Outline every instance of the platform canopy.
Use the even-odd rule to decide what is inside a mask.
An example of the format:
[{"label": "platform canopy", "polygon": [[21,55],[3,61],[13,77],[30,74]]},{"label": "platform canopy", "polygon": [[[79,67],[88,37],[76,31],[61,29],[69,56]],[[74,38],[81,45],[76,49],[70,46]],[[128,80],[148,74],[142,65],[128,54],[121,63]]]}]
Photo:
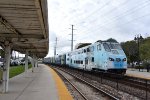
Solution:
[{"label": "platform canopy", "polygon": [[9,41],[12,45],[12,49],[22,53],[24,53],[27,51],[28,51],[30,56],[35,55],[38,57],[42,58],[43,57],[48,53],[48,42],[49,38],[48,33],[48,17],[47,0],[0,0],[0,44],[3,48],[4,46],[5,41]]}]

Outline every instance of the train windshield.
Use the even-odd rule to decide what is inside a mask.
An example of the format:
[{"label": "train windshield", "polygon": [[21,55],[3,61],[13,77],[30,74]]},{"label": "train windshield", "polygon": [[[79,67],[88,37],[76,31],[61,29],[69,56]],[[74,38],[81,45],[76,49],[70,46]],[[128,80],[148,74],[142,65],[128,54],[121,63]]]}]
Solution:
[{"label": "train windshield", "polygon": [[103,43],[103,44],[105,51],[110,52],[111,52],[112,49],[121,49],[121,46],[119,44],[113,43]]},{"label": "train windshield", "polygon": [[118,44],[114,44],[110,43],[109,46],[111,49],[121,49],[121,46]]},{"label": "train windshield", "polygon": [[105,51],[111,52],[111,50],[108,43],[103,43],[103,44]]}]

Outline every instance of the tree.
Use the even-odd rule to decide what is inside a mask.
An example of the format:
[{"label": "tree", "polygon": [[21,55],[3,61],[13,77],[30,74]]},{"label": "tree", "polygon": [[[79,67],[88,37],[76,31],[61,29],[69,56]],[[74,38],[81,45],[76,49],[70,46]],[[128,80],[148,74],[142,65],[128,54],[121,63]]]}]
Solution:
[{"label": "tree", "polygon": [[147,60],[145,61],[150,60],[150,39],[148,37],[147,40],[146,38],[140,46],[140,55],[142,60]]},{"label": "tree", "polygon": [[0,50],[0,54],[1,58],[4,58],[5,54],[3,50],[1,48]]},{"label": "tree", "polygon": [[128,59],[128,62],[133,62],[138,61],[138,49],[137,45],[135,41],[126,41],[128,42],[121,43],[121,45]]},{"label": "tree", "polygon": [[[136,42],[134,41],[129,41],[121,43],[121,45],[128,59],[128,62],[133,62],[138,61],[138,46]],[[140,56],[140,60],[145,61],[150,61],[150,38],[145,38],[147,39],[143,39],[140,43],[140,49],[139,47],[140,51],[139,49]]]},{"label": "tree", "polygon": [[109,42],[114,42],[118,43],[117,40],[116,40],[112,38],[108,38],[110,39],[105,40]]}]

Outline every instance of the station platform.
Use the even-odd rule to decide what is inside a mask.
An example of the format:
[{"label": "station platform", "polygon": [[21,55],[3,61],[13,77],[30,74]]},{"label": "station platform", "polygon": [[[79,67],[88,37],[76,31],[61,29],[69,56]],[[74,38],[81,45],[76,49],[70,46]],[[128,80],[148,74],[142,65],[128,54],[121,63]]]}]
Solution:
[{"label": "station platform", "polygon": [[148,71],[145,69],[142,70],[142,68],[139,72],[139,69],[136,69],[128,68],[126,72],[126,75],[129,76],[137,77],[150,80],[150,72],[146,72]]},{"label": "station platform", "polygon": [[[28,70],[27,74],[24,73],[14,77],[10,79],[9,84],[9,92],[5,93],[6,94],[0,93],[0,100],[73,100],[72,96],[70,94],[65,85],[58,75],[55,72],[55,71],[46,65],[42,64],[39,64],[37,68],[36,67],[34,71],[33,74],[31,70]],[[1,87],[1,83],[0,85]]]}]

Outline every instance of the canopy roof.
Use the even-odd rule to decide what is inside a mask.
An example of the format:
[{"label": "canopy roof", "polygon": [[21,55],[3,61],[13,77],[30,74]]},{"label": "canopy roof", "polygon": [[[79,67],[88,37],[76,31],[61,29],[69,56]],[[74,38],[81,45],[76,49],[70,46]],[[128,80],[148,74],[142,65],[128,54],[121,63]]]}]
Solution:
[{"label": "canopy roof", "polygon": [[35,55],[38,57],[45,57],[48,52],[48,38],[49,40],[48,31],[48,20],[47,15],[48,17],[47,5],[47,1],[45,0],[0,0],[0,43],[3,48],[3,46],[5,41],[9,41],[12,45],[12,49],[22,53],[24,53],[27,51],[28,51],[30,56]]}]

